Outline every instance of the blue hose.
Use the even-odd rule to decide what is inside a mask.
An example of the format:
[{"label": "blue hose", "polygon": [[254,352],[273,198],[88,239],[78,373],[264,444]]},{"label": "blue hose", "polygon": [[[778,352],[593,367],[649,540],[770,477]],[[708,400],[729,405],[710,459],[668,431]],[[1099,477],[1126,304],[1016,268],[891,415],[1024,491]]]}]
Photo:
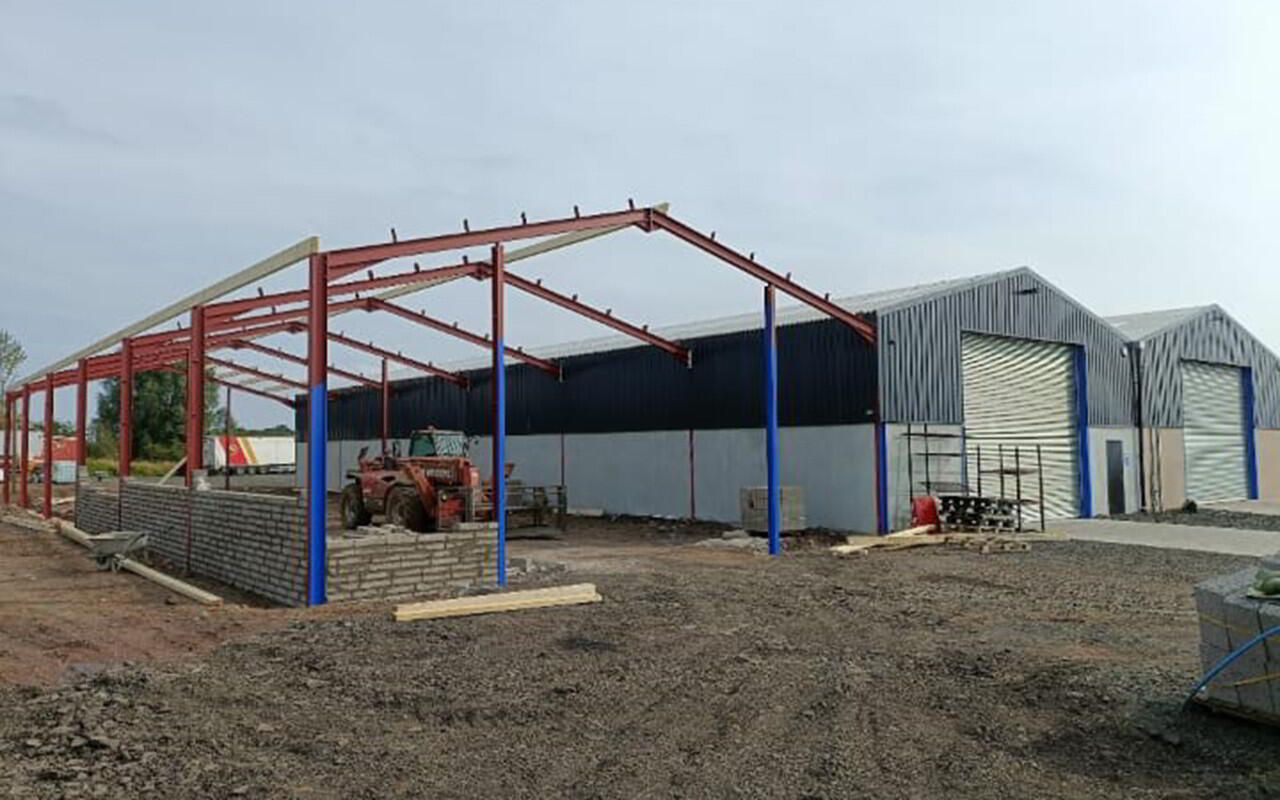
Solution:
[{"label": "blue hose", "polygon": [[1263,632],[1256,636],[1233,651],[1221,660],[1203,676],[1191,691],[1184,703],[1184,708],[1190,705],[1198,693],[1210,684],[1215,677],[1238,658],[1258,644],[1280,632],[1280,625]]}]

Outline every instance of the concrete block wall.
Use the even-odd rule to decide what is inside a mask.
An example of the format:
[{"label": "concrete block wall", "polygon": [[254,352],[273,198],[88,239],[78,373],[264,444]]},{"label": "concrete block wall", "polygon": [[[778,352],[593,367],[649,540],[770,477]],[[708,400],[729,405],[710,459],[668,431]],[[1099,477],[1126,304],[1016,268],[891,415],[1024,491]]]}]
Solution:
[{"label": "concrete block wall", "polygon": [[489,525],[474,529],[432,534],[422,534],[366,528],[357,534],[330,538],[328,560],[328,596],[331,601],[391,599],[434,595],[452,587],[495,582],[497,577],[496,529]]},{"label": "concrete block wall", "polygon": [[97,484],[81,482],[77,487],[75,509],[75,523],[78,528],[89,533],[99,533],[121,529],[120,522],[120,498],[115,484]]},{"label": "concrete block wall", "polygon": [[82,483],[77,495],[76,526],[90,534],[114,530],[135,530],[148,532],[150,553],[176,572],[208,577],[288,606],[304,605],[307,567],[305,508],[295,498],[215,490],[199,491],[128,480],[119,496],[114,491]]},{"label": "concrete block wall", "polygon": [[190,540],[195,540],[197,533],[194,528],[190,528],[190,492],[182,485],[169,487],[126,480],[121,495],[121,518],[119,530],[147,531],[149,555],[160,558],[170,568],[180,572],[197,574],[187,559],[188,531],[191,530]]}]

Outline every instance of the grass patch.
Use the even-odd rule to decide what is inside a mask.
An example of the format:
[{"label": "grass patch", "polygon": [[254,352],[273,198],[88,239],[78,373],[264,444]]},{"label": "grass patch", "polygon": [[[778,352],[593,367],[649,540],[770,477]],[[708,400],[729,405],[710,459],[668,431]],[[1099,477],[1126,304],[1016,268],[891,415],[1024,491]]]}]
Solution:
[{"label": "grass patch", "polygon": [[[139,477],[162,477],[175,465],[176,461],[163,461],[133,460],[131,464],[131,475]],[[90,458],[85,461],[90,475],[101,473],[111,476],[118,476],[117,459],[105,458]]]}]

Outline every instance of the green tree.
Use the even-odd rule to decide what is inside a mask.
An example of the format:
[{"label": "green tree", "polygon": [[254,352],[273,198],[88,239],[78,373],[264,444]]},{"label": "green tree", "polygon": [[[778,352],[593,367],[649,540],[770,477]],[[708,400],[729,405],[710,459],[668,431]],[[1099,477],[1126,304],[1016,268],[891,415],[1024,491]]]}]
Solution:
[{"label": "green tree", "polygon": [[[132,452],[136,459],[176,460],[184,456],[186,419],[186,374],[164,371],[152,371],[134,375],[132,427]],[[120,380],[106,379],[99,393],[96,420],[95,449],[104,450],[109,447],[118,453],[116,442],[120,412]],[[205,431],[216,431],[212,426],[219,413],[218,393],[212,381],[205,381]]]},{"label": "green tree", "polygon": [[[0,400],[1,402],[17,369],[26,359],[26,354],[22,346],[14,336],[5,330],[0,330]],[[4,417],[6,410],[6,403],[0,402],[0,427],[7,426],[7,421]]]}]

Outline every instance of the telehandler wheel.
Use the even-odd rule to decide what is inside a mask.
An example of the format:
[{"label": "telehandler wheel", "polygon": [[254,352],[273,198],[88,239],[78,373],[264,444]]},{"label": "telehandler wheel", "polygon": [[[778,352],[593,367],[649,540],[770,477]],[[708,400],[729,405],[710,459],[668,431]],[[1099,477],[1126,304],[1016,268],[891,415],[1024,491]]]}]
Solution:
[{"label": "telehandler wheel", "polygon": [[415,532],[426,532],[428,520],[420,498],[417,492],[411,488],[402,486],[390,489],[387,498],[387,520],[390,524],[402,527]]},{"label": "telehandler wheel", "polygon": [[342,492],[340,502],[341,525],[345,530],[353,530],[363,525],[367,525],[371,521],[372,515],[365,507],[361,490],[357,484],[349,484]]}]

